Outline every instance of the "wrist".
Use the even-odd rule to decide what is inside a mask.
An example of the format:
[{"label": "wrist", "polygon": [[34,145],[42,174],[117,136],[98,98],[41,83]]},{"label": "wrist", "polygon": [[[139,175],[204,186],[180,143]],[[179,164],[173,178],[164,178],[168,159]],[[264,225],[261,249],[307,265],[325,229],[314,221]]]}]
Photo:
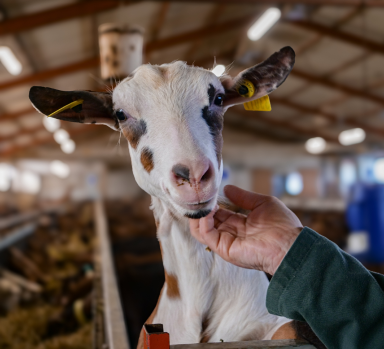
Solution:
[{"label": "wrist", "polygon": [[294,228],[286,232],[284,232],[284,240],[281,241],[281,243],[279,251],[275,256],[268,271],[266,270],[269,274],[274,275],[277,270],[283,261],[286,255],[299,235],[303,228],[301,227],[299,228]]}]

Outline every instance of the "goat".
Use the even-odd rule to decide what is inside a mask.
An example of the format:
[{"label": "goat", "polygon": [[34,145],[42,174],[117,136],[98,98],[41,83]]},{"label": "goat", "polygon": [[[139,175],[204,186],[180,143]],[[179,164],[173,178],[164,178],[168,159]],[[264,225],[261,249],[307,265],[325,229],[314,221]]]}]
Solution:
[{"label": "goat", "polygon": [[[265,305],[268,281],[264,272],[239,268],[206,251],[204,246],[192,237],[189,230],[188,218],[198,219],[207,215],[216,205],[223,171],[222,156],[222,134],[224,113],[231,106],[250,102],[269,94],[284,82],[294,65],[295,54],[292,48],[284,47],[263,62],[243,71],[233,78],[227,75],[218,78],[210,71],[178,61],[161,65],[142,65],[130,76],[119,83],[112,93],[85,91],[60,91],[48,88],[35,86],[31,88],[29,97],[35,108],[43,114],[67,121],[106,125],[117,131],[121,131],[128,141],[134,176],[139,186],[152,196],[152,208],[158,229],[157,233],[161,248],[166,280],[157,305],[147,323],[162,323],[166,331],[171,333],[171,344],[228,341],[297,338],[298,332],[290,319],[269,314]],[[144,346],[140,338],[138,348]]]}]

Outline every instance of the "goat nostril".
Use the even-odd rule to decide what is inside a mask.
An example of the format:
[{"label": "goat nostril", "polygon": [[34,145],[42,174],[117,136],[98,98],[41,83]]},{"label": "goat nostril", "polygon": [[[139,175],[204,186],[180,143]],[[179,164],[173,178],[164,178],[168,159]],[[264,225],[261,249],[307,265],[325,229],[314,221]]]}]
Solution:
[{"label": "goat nostril", "polygon": [[189,178],[190,174],[189,168],[181,164],[177,164],[173,166],[172,171],[176,177],[183,179],[189,182]]},{"label": "goat nostril", "polygon": [[209,179],[210,177],[210,168],[207,169],[207,170],[201,178],[200,182],[201,181],[204,181]]}]

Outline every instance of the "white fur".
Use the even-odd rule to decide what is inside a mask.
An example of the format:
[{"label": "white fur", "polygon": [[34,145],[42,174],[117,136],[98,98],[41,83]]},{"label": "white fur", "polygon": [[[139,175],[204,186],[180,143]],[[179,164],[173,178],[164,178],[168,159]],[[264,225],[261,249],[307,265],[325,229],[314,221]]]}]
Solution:
[{"label": "white fur", "polygon": [[[171,167],[179,162],[186,163],[206,158],[213,164],[214,172],[212,182],[206,191],[198,194],[202,202],[212,196],[213,200],[205,208],[211,210],[216,206],[218,189],[222,178],[222,164],[218,163],[211,134],[201,112],[202,108],[208,104],[207,90],[210,83],[222,94],[224,89],[219,79],[212,73],[204,69],[188,66],[180,61],[159,67],[147,65],[138,68],[133,77],[125,79],[114,91],[113,98],[115,110],[121,108],[132,117],[120,124],[122,128],[129,127],[129,123],[142,119],[147,123],[147,133],[141,138],[136,150],[129,146],[134,176],[140,186],[152,196],[155,219],[159,222],[158,237],[162,247],[164,268],[177,279],[181,298],[168,298],[166,283],[153,323],[162,323],[170,335],[171,344],[200,342],[202,335],[202,322],[207,319],[209,324],[207,330],[210,342],[258,339],[270,339],[277,329],[290,320],[268,314],[266,307],[266,296],[268,281],[264,273],[257,271],[239,268],[221,259],[218,255],[205,251],[205,247],[192,237],[189,230],[188,221],[184,216],[188,212],[182,197],[170,181]],[[145,147],[152,149],[154,154],[154,169],[149,173],[145,171],[140,161],[140,152]],[[226,108],[221,108],[223,114]]]},{"label": "white fur", "polygon": [[202,322],[208,318],[209,325],[207,331],[209,338],[209,342],[234,341],[257,339],[262,340],[269,340],[279,327],[292,320],[269,314],[266,308],[266,295],[269,282],[264,272],[239,268],[225,261],[217,255],[205,250],[205,246],[196,241],[190,234],[188,220],[180,217],[176,220],[171,216],[167,207],[159,200],[154,197],[152,206],[155,215],[160,221],[158,232],[158,237],[162,247],[164,267],[168,274],[176,276],[179,286],[180,298],[168,298],[167,293],[167,284],[163,290],[157,313],[152,323],[163,323],[165,331],[170,333],[171,344],[193,343],[200,342],[202,335]]}]

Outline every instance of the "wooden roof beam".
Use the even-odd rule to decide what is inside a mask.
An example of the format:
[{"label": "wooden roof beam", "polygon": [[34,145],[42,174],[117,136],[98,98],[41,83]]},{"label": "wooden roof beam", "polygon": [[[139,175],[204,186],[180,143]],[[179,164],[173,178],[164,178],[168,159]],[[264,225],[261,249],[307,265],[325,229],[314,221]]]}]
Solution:
[{"label": "wooden roof beam", "polygon": [[[323,5],[346,6],[358,6],[362,4],[362,0],[189,0],[189,2],[209,2],[213,3],[234,4],[251,4],[255,5],[260,4],[264,4],[268,5],[275,4],[293,4],[316,5]],[[364,6],[380,7],[384,7],[384,4],[382,0],[364,0]],[[183,2],[186,0],[170,0],[176,2]],[[161,0],[153,0],[156,1],[163,1]]]},{"label": "wooden roof beam", "polygon": [[[274,127],[282,128],[286,130],[290,131],[298,135],[298,137],[303,136],[301,135],[312,137],[321,137],[328,141],[333,142],[337,142],[337,139],[317,129],[306,128],[291,124],[290,120],[278,120],[270,118],[267,116],[262,116],[260,112],[256,114],[245,110],[240,107],[236,107],[235,112],[240,115],[247,118],[251,118],[258,121],[265,123]],[[272,103],[274,102],[272,99]]]},{"label": "wooden roof beam", "polygon": [[114,0],[94,0],[90,1],[77,2],[72,4],[56,7],[52,9],[42,11],[5,20],[0,23],[0,35],[13,34],[33,29],[39,27],[55,23],[62,21],[85,16],[113,9],[124,3],[130,3],[134,1]]},{"label": "wooden roof beam", "polygon": [[14,120],[18,118],[28,114],[32,114],[34,112],[38,113],[37,112],[33,107],[29,107],[19,111],[10,113],[7,113],[0,115],[0,121]]},{"label": "wooden roof beam", "polygon": [[320,24],[308,21],[289,21],[289,23],[293,25],[301,28],[307,30],[313,31],[319,34],[328,36],[338,40],[343,41],[370,51],[379,53],[384,55],[384,47],[382,43],[371,40],[342,31],[336,30],[332,27],[327,26]]},{"label": "wooden roof beam", "polygon": [[[192,42],[202,37],[205,37],[222,33],[240,28],[252,18],[255,16],[249,15],[237,19],[228,21],[218,24],[207,26],[203,28],[161,39],[147,43],[145,50],[146,54],[153,52],[151,51],[159,50],[185,43],[186,42]],[[48,69],[43,71],[24,76],[0,83],[0,91],[25,84],[29,84],[38,81],[51,79],[61,75],[68,74],[87,69],[98,67],[100,64],[100,57],[92,57],[82,61],[55,68]]]},{"label": "wooden roof beam", "polygon": [[376,136],[383,137],[384,135],[384,130],[362,123],[355,119],[340,119],[337,115],[330,113],[325,112],[320,110],[316,108],[307,107],[303,105],[299,104],[283,99],[275,98],[271,97],[271,103],[277,103],[285,106],[299,111],[303,113],[314,115],[319,115],[325,118],[333,123],[336,123],[340,121],[346,125],[353,127],[357,127],[362,128],[367,132],[371,134]]},{"label": "wooden roof beam", "polygon": [[154,19],[152,26],[152,27],[149,31],[150,33],[151,41],[156,41],[158,38],[161,30],[165,22],[166,17],[169,11],[170,6],[170,2],[168,1],[164,1],[160,6],[160,8]]},{"label": "wooden roof beam", "polygon": [[379,104],[384,105],[384,98],[378,96],[359,89],[353,88],[349,86],[318,76],[294,68],[291,72],[292,75],[308,81],[314,83],[330,88],[335,89],[347,94],[358,97],[367,99]]},{"label": "wooden roof beam", "polygon": [[[136,3],[141,0],[86,0],[88,1],[78,2],[72,4],[56,7],[52,9],[42,11],[5,20],[0,23],[0,35],[4,35],[13,34],[33,29],[39,27],[63,21],[99,13],[117,8],[118,6]],[[261,4],[270,5],[271,3],[278,4],[295,4],[318,5],[353,6],[358,6],[362,4],[362,0],[277,0],[273,1],[269,0],[208,0],[213,3],[226,4]],[[364,6],[384,7],[384,2],[381,0],[364,0]],[[205,0],[190,0],[194,2],[208,2]],[[171,0],[173,2],[182,1],[184,0]]]},{"label": "wooden roof beam", "polygon": [[[18,152],[27,149],[25,148],[29,148],[44,144],[51,143],[56,143],[53,137],[53,134],[50,133],[45,137],[37,139],[35,138],[32,142],[25,145],[19,146],[21,145],[15,145],[7,149],[2,151],[0,149],[0,155],[3,156],[9,156],[13,155]],[[72,137],[76,135],[94,130],[94,128],[90,125],[83,125],[85,126],[78,127],[74,129],[71,129],[67,130],[70,136]]]}]

